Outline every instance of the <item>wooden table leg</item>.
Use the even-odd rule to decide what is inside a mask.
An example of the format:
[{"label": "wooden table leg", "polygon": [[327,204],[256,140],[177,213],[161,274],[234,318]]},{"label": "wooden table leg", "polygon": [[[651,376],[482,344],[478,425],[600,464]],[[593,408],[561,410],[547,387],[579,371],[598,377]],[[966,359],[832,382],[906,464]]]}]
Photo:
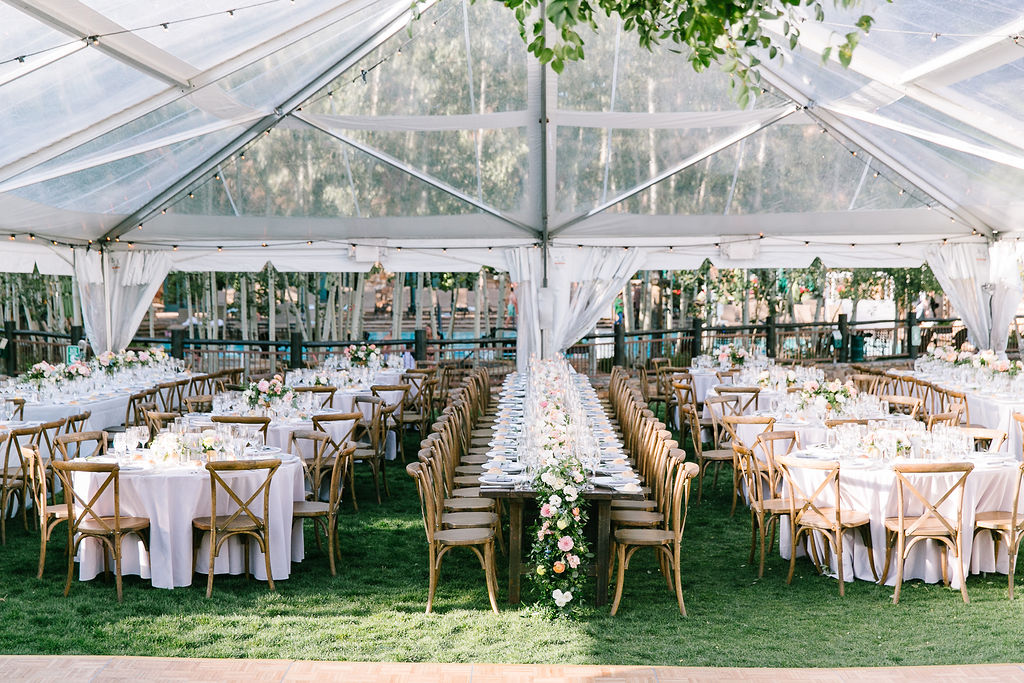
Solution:
[{"label": "wooden table leg", "polygon": [[610,564],[611,504],[611,500],[596,500],[597,512],[597,547],[596,556],[597,564],[595,605],[600,606],[607,603],[608,591],[608,579]]},{"label": "wooden table leg", "polygon": [[523,520],[523,500],[518,498],[510,498],[509,503],[509,539],[508,543],[509,561],[509,603],[514,604],[520,603],[520,587],[522,568]]}]

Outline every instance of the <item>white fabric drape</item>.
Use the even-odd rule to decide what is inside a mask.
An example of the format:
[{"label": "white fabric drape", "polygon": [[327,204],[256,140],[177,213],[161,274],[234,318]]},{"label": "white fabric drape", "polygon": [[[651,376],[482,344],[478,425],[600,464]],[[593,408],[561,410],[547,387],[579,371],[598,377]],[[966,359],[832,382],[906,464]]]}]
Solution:
[{"label": "white fabric drape", "polygon": [[992,296],[991,309],[992,323],[989,347],[1000,353],[1004,353],[1008,342],[1010,326],[1014,319],[1024,292],[1024,287],[1021,280],[1018,245],[998,242],[990,246],[990,282],[992,286]]},{"label": "white fabric drape", "polygon": [[570,270],[572,280],[569,284],[568,307],[555,309],[566,313],[555,316],[554,347],[558,353],[562,353],[593,329],[599,319],[609,314],[612,303],[625,284],[637,270],[645,257],[641,250],[606,247],[584,247],[569,252],[575,262]]},{"label": "white fabric drape", "polygon": [[943,290],[967,328],[969,340],[979,348],[989,348],[1001,354],[1005,351],[1008,339],[1008,330],[1021,299],[1023,291],[1020,276],[1016,246],[997,242],[989,246],[978,244],[953,244],[929,249],[928,262]]},{"label": "white fabric drape", "polygon": [[165,253],[150,251],[100,252],[75,249],[75,268],[80,294],[85,331],[94,352],[118,351],[129,345],[156,293],[170,270],[170,260]]},{"label": "white fabric drape", "polygon": [[550,248],[548,256],[548,286],[543,289],[543,254],[541,248],[521,247],[508,251],[508,267],[511,281],[516,283],[518,312],[517,329],[517,368],[524,370],[531,356],[548,357],[563,353],[592,329],[600,318],[610,314],[613,300],[629,278],[634,274],[646,255],[644,250],[607,247]]},{"label": "white fabric drape", "polygon": [[518,247],[507,251],[508,268],[510,280],[515,286],[517,329],[517,369],[521,372],[526,370],[530,356],[541,354],[541,335],[539,309],[539,295],[538,290],[542,281],[542,265],[540,261],[540,250],[532,247]]}]

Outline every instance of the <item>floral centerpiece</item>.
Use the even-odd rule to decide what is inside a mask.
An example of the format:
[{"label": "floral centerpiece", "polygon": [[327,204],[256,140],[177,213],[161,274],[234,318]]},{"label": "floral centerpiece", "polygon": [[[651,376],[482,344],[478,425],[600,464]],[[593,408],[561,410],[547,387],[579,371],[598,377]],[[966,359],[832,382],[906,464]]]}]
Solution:
[{"label": "floral centerpiece", "polygon": [[93,368],[86,362],[79,360],[71,364],[58,366],[60,369],[61,377],[70,381],[82,378],[87,378],[92,376]]},{"label": "floral centerpiece", "polygon": [[155,461],[172,462],[178,460],[185,449],[184,443],[180,434],[169,432],[161,432],[155,437],[150,445],[150,456]]},{"label": "floral centerpiece", "polygon": [[772,368],[761,371],[756,378],[756,384],[763,389],[770,387],[779,387],[783,386],[790,387],[795,385],[797,381],[797,376],[795,371],[791,370],[784,370],[777,368]]},{"label": "floral centerpiece", "polygon": [[368,345],[350,346],[346,346],[343,352],[344,356],[353,367],[364,367],[375,363],[379,366],[381,362],[381,353],[374,343]]},{"label": "floral centerpiece", "polygon": [[868,456],[877,457],[887,456],[906,457],[910,455],[912,448],[912,443],[907,433],[901,430],[889,429],[879,429],[868,432],[861,444],[866,448]]},{"label": "floral centerpiece", "polygon": [[844,406],[857,395],[857,390],[851,382],[844,383],[836,379],[829,382],[823,383],[812,380],[805,383],[799,395],[798,404],[801,409],[812,406],[827,411],[831,410],[836,413],[842,413]]},{"label": "floral centerpiece", "polygon": [[208,454],[212,452],[218,453],[223,452],[226,448],[228,441],[227,437],[220,434],[213,430],[203,430],[199,443],[199,449],[203,452]]},{"label": "floral centerpiece", "polygon": [[717,353],[717,357],[720,365],[730,364],[733,366],[742,366],[750,355],[743,347],[731,344],[727,344],[718,348]]},{"label": "floral centerpiece", "polygon": [[251,409],[261,408],[268,408],[280,401],[285,402],[294,397],[292,389],[285,384],[281,375],[275,375],[271,380],[264,379],[257,382],[250,382],[248,386],[243,393],[243,399]]},{"label": "floral centerpiece", "polygon": [[33,383],[38,387],[44,382],[54,380],[58,378],[62,372],[61,367],[50,364],[45,361],[41,361],[33,365],[22,377],[25,381]]}]

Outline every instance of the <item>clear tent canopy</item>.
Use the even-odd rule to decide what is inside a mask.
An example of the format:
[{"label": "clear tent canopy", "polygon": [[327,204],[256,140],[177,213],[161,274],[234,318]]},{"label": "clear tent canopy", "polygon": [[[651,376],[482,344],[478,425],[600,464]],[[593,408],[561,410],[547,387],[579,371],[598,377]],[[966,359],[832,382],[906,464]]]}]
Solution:
[{"label": "clear tent canopy", "polygon": [[[15,237],[8,250],[22,269],[26,252],[60,270],[44,248],[64,253],[67,245],[102,244],[111,249],[179,247],[181,267],[206,267],[202,254],[221,246],[258,269],[280,247],[295,257],[312,245],[310,270],[357,268],[348,245],[374,245],[377,259],[400,258],[396,247],[455,250],[538,243],[660,247],[651,258],[668,262],[736,261],[731,243],[757,239],[756,258],[794,262],[830,254],[836,263],[860,258],[838,248],[874,244],[895,261],[921,262],[924,244],[1012,235],[1024,229],[1024,105],[1016,95],[1024,85],[1024,52],[1019,45],[1024,13],[1015,1],[903,0],[830,10],[825,23],[803,22],[799,47],[762,65],[762,85],[750,107],[740,109],[721,70],[695,74],[686,58],[664,46],[647,51],[612,18],[586,39],[586,58],[555,75],[527,54],[511,13],[492,1],[446,0],[422,5],[423,16],[411,22],[407,0],[271,0],[242,6],[226,0],[185,0],[171,5],[113,0],[10,0],[0,6],[0,115],[5,123],[0,148],[0,230]],[[865,11],[877,19],[847,69],[820,57]],[[466,262],[497,259],[467,250]]]},{"label": "clear tent canopy", "polygon": [[[722,70],[695,73],[684,55],[663,45],[647,52],[617,19],[606,19],[586,39],[586,58],[557,75],[528,54],[511,12],[491,0],[424,0],[414,11],[407,0],[251,0],[181,0],[175,4],[103,0],[5,0],[0,5],[0,235],[0,270],[76,273],[93,346],[108,348],[134,332],[139,312],[169,269],[259,271],[270,260],[279,270],[367,271],[376,261],[395,271],[505,269],[522,287],[520,326],[545,351],[572,343],[606,309],[617,283],[641,268],[694,268],[708,259],[721,266],[806,266],[817,256],[828,266],[932,265],[957,308],[973,310],[972,337],[984,344],[1020,298],[1019,262],[986,245],[1024,232],[1024,101],[1023,9],[1017,0],[866,0],[849,11],[832,7],[825,23],[802,21],[800,45],[760,65],[761,82],[748,106],[740,107]],[[848,68],[821,56],[840,42],[862,12],[876,18]]]}]

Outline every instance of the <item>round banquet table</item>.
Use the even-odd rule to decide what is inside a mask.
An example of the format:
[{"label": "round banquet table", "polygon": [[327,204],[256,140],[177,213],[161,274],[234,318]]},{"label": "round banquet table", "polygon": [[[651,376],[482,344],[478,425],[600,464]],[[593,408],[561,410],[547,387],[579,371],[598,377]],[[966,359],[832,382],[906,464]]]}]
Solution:
[{"label": "round banquet table", "polygon": [[33,421],[48,422],[79,414],[87,410],[92,413],[85,425],[84,431],[102,430],[106,427],[123,424],[131,394],[149,389],[162,382],[191,378],[189,372],[176,375],[168,375],[146,383],[129,386],[116,386],[105,392],[91,396],[78,398],[64,402],[26,402],[24,409],[24,419]]},{"label": "round banquet table", "polygon": [[[202,467],[176,465],[166,468],[120,469],[120,503],[121,515],[143,517],[150,519],[150,554],[148,563],[142,543],[133,536],[126,537],[123,544],[122,573],[139,575],[158,588],[172,588],[192,585],[193,540],[192,519],[211,515],[210,473]],[[304,559],[302,521],[292,518],[293,502],[305,500],[303,469],[297,457],[286,454],[274,454],[283,460],[271,482],[270,499],[271,569],[275,580],[288,579],[292,563]],[[242,574],[245,568],[242,541],[235,536],[227,541],[215,561],[214,573]],[[80,580],[91,580],[103,571],[103,553],[99,542],[90,539],[82,543],[78,554]],[[246,472],[221,473],[244,500],[255,491],[265,478],[266,471]],[[88,501],[106,477],[106,473],[75,472],[73,481],[76,492]],[[251,542],[249,565],[256,579],[266,580],[265,561],[257,543]],[[205,534],[197,554],[196,572],[207,573],[209,537]],[[113,491],[108,489],[94,507],[99,514],[113,515]],[[229,514],[237,508],[223,489],[218,488],[218,513]],[[256,497],[256,509],[262,510],[262,497]]]},{"label": "round banquet table", "polygon": [[[973,536],[975,516],[980,511],[1011,509],[1017,466],[1013,463],[980,464],[975,460],[976,468],[968,476],[964,489],[962,530],[965,574],[996,571],[1007,574],[1008,563],[1004,545],[997,560],[993,556],[993,542],[988,532]],[[840,495],[843,509],[867,512],[870,516],[870,530],[876,571],[880,580],[885,558],[885,517],[898,517],[896,475],[892,468],[879,462],[867,462],[855,465],[844,463],[840,465]],[[904,580],[918,579],[931,583],[942,581],[942,555],[946,547],[937,542],[921,541],[912,549],[905,564]],[[859,532],[850,530],[844,537],[844,576],[847,581],[858,579],[875,581],[866,547]],[[949,473],[926,477],[907,475],[922,494],[934,500],[943,494],[960,474]],[[792,471],[798,486],[808,495],[824,480],[826,473],[819,470],[797,469]],[[780,528],[780,555],[789,560],[791,537],[786,516]],[[923,505],[907,491],[906,496],[908,515],[923,514]],[[953,496],[938,508],[943,515],[955,516],[955,501]],[[828,489],[819,496],[820,505],[835,505],[832,490]],[[953,588],[959,588],[953,557],[949,556],[950,581]],[[895,585],[896,561],[894,550],[886,585]],[[819,559],[823,557],[824,542],[819,535],[816,540]],[[802,556],[803,539],[797,553]]]},{"label": "round banquet table", "polygon": [[[1007,438],[1000,451],[1005,451],[1019,460],[1022,458],[1022,433],[1012,416],[1014,412],[1024,412],[1024,396],[991,392],[956,384],[946,379],[939,378],[923,373],[908,371],[891,371],[887,374],[894,377],[911,376],[927,380],[940,389],[948,389],[965,393],[971,422],[990,428],[1006,432]],[[934,403],[935,396],[932,392],[933,405],[928,408],[934,412],[938,408]]]}]

